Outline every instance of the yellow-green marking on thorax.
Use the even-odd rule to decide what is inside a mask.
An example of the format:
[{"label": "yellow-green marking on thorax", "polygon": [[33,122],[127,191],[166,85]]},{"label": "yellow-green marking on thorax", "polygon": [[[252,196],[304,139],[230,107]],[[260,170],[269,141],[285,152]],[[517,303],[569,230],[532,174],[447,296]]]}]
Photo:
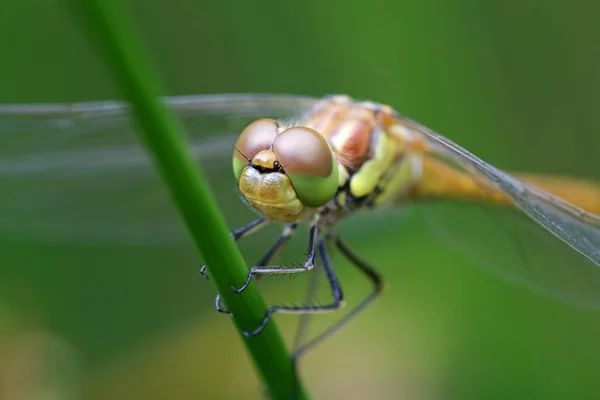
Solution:
[{"label": "yellow-green marking on thorax", "polygon": [[396,157],[398,153],[398,143],[383,132],[381,132],[376,139],[377,141],[374,147],[374,154],[372,158],[363,163],[359,170],[354,174],[350,183],[350,188],[352,195],[359,198],[369,195],[374,191],[382,176],[394,165]]}]

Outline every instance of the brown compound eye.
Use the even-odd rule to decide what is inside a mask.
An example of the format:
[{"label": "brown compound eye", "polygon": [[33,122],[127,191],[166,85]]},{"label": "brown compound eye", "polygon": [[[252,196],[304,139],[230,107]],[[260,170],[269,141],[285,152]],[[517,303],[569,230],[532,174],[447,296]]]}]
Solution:
[{"label": "brown compound eye", "polygon": [[272,119],[261,119],[252,123],[244,129],[238,138],[233,153],[233,168],[236,179],[238,179],[244,167],[248,165],[248,160],[250,160],[259,152],[270,148],[278,132],[278,124]]},{"label": "brown compound eye", "polygon": [[290,179],[298,197],[304,205],[311,207],[319,207],[331,200],[337,191],[338,177],[337,163],[330,146],[321,134],[312,129],[304,127],[295,127],[286,130],[278,135],[273,143],[273,150],[277,159]]}]

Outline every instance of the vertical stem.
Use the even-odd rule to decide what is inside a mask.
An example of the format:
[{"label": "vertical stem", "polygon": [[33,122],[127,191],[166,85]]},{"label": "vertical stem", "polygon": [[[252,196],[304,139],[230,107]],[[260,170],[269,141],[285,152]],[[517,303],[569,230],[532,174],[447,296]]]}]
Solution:
[{"label": "vertical stem", "polygon": [[73,7],[80,13],[82,22],[94,37],[125,98],[131,103],[133,113],[140,127],[139,134],[153,156],[156,167],[164,180],[195,244],[206,260],[208,271],[226,306],[234,315],[233,320],[267,388],[269,395],[275,399],[306,398],[304,391],[295,378],[290,357],[280,333],[273,322],[269,322],[264,330],[258,336],[246,338],[241,331],[251,331],[259,325],[267,310],[266,304],[255,284],[250,284],[242,295],[232,295],[231,285],[238,286],[245,280],[248,270],[238,249],[230,235],[224,220],[198,166],[189,152],[179,123],[158,99],[162,92],[157,78],[131,29],[131,23],[120,8],[120,0],[72,0]]}]

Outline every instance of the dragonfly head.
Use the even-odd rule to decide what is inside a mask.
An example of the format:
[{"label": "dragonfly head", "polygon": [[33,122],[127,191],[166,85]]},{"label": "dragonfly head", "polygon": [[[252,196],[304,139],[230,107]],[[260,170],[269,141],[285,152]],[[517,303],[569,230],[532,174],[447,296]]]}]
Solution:
[{"label": "dragonfly head", "polygon": [[286,222],[296,222],[307,209],[322,207],[334,197],[338,186],[338,171],[337,162],[327,141],[315,130],[304,127],[295,127],[283,129],[272,119],[261,119],[249,125],[241,134],[237,140],[233,155],[233,168],[242,195],[249,204],[270,219]]}]

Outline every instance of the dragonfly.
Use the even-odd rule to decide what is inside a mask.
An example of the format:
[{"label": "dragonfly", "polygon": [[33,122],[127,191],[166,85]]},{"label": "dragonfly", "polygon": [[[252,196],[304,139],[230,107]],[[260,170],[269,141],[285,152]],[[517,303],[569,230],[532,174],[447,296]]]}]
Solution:
[{"label": "dragonfly", "polygon": [[[565,303],[594,310],[600,307],[600,185],[591,181],[546,175],[509,173],[492,166],[445,137],[399,114],[390,106],[340,95],[318,98],[295,95],[255,94],[221,94],[164,98],[164,104],[179,116],[185,127],[191,151],[216,180],[224,180],[222,171],[233,168],[231,186],[217,197],[233,196],[235,186],[245,203],[261,217],[231,233],[236,240],[249,236],[270,222],[284,224],[281,235],[258,263],[250,268],[244,284],[231,290],[240,294],[253,279],[265,274],[303,273],[321,265],[331,289],[331,303],[270,307],[262,322],[246,336],[259,335],[274,313],[312,314],[339,309],[345,300],[342,287],[328,253],[330,243],[373,284],[371,293],[319,336],[297,346],[293,356],[297,358],[336,332],[380,295],[385,282],[376,269],[353,252],[335,229],[337,222],[358,213],[389,207],[405,207],[422,204],[425,222],[439,237],[489,271],[502,278]],[[0,223],[0,235],[11,240],[139,246],[192,246],[190,241],[135,134],[135,126],[127,104],[117,101],[71,104],[0,105],[0,207],[5,211]],[[272,265],[272,261],[304,221],[309,226],[307,259],[300,266]],[[226,313],[217,296],[216,309]]]}]

